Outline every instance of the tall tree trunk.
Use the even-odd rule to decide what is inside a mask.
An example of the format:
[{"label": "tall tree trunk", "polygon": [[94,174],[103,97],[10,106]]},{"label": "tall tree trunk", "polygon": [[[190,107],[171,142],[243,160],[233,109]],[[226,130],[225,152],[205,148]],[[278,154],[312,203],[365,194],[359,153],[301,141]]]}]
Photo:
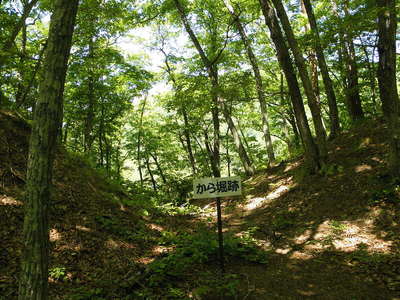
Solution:
[{"label": "tall tree trunk", "polygon": [[307,168],[309,172],[316,172],[321,166],[318,150],[313,139],[308,123],[300,90],[292,63],[291,58],[275,13],[271,6],[269,4],[267,0],[259,0],[261,5],[262,11],[264,15],[266,24],[268,26],[271,33],[271,39],[273,40],[276,50],[279,63],[285,75],[287,82],[294,110],[298,128],[304,145]]},{"label": "tall tree trunk", "polygon": [[309,0],[303,0],[302,3],[307,14],[312,34],[313,34],[314,48],[316,52],[318,62],[325,88],[326,95],[328,100],[329,111],[330,125],[330,135],[333,139],[340,131],[340,123],[335,92],[334,91],[332,81],[330,77],[322,46],[318,28],[311,4]]},{"label": "tall tree trunk", "polygon": [[78,0],[56,0],[50,23],[48,46],[44,66],[44,72],[39,91],[39,97],[36,106],[30,142],[28,163],[24,226],[23,230],[24,240],[24,246],[19,284],[19,300],[48,300],[48,260],[49,242],[48,211],[53,164],[56,148],[57,137],[60,131],[63,113],[63,94],[68,60],[78,5]]},{"label": "tall tree trunk", "polygon": [[235,146],[236,146],[239,156],[240,159],[244,168],[246,175],[250,176],[254,175],[255,171],[251,161],[243,144],[237,129],[228,110],[226,106],[223,102],[221,102],[221,106],[225,119],[232,134]]},{"label": "tall tree trunk", "polygon": [[326,133],[323,125],[321,113],[321,109],[314,92],[310,78],[307,71],[307,67],[301,50],[294,35],[290,22],[281,0],[272,0],[273,3],[276,9],[287,38],[290,47],[292,51],[297,68],[301,79],[311,112],[316,134],[319,153],[321,161],[325,162],[327,158],[328,153],[326,141]]},{"label": "tall tree trunk", "polygon": [[187,149],[188,155],[192,170],[194,176],[197,172],[196,165],[196,162],[193,153],[192,146],[189,129],[189,124],[188,115],[185,107],[182,107],[182,111],[184,122],[184,134],[186,142]]},{"label": "tall tree trunk", "polygon": [[212,152],[212,159],[211,163],[214,177],[220,177],[220,132],[219,109],[220,103],[218,75],[218,69],[216,65],[216,60],[212,61],[208,58],[197,38],[197,37],[192,29],[185,12],[181,4],[180,0],[174,0],[175,6],[179,14],[186,31],[199,54],[204,65],[207,71],[211,84],[211,88],[212,110],[211,108],[214,130],[214,142]]},{"label": "tall tree trunk", "polygon": [[89,49],[88,58],[90,62],[89,67],[88,73],[89,73],[87,81],[87,95],[88,105],[86,113],[84,136],[85,143],[84,146],[84,151],[90,153],[92,147],[93,141],[93,135],[92,133],[94,124],[96,100],[95,91],[94,65],[93,67],[94,49],[94,38],[92,37],[89,42]]},{"label": "tall tree trunk", "polygon": [[[296,120],[293,111],[292,107],[289,102],[285,100],[284,85],[284,76],[281,72],[280,81],[280,102],[282,107],[288,106],[288,109],[286,111],[287,115],[286,117],[283,113],[282,118],[283,123],[284,130],[283,130],[288,141],[288,149],[289,153],[293,153],[294,152],[294,148],[299,148],[300,146],[300,141],[298,129],[296,124]],[[288,125],[290,125],[292,129],[293,134],[292,138],[289,133]]]},{"label": "tall tree trunk", "polygon": [[[346,104],[349,115],[352,122],[356,122],[364,117],[364,113],[362,108],[360,95],[359,91],[358,76],[358,70],[354,45],[351,30],[344,31],[340,16],[338,16],[340,31],[339,31],[342,47],[342,54],[344,59],[345,79],[345,92]],[[348,17],[349,16],[348,7],[348,2],[349,1],[345,0],[343,8],[345,16]],[[336,6],[336,3],[333,4]]]},{"label": "tall tree trunk", "polygon": [[[231,175],[231,158],[229,150],[229,142],[228,131],[225,136],[226,140],[226,146],[225,144],[226,153],[227,169],[228,173],[228,177],[232,176]],[[228,129],[229,131],[229,128]]]},{"label": "tall tree trunk", "polygon": [[378,46],[379,58],[378,77],[379,87],[383,113],[388,123],[390,139],[390,156],[389,161],[391,173],[395,177],[400,177],[400,133],[399,110],[399,99],[396,78],[396,30],[397,26],[396,5],[396,0],[377,0],[378,12],[378,31],[379,39]]},{"label": "tall tree trunk", "polygon": [[[208,136],[206,131],[203,132],[204,136],[204,146],[203,148],[202,144],[196,136],[193,136],[193,137],[201,152],[202,156],[202,163],[204,168],[203,168],[210,177],[213,176],[212,167],[211,165],[212,153],[210,153],[209,144],[208,146],[209,141],[208,140]],[[204,164],[203,162],[204,160]]]},{"label": "tall tree trunk", "polygon": [[266,102],[265,97],[265,93],[264,86],[256,56],[254,54],[252,47],[251,42],[248,38],[244,27],[240,21],[239,17],[234,10],[234,8],[229,4],[227,0],[224,0],[225,4],[227,7],[231,15],[241,37],[241,39],[246,49],[247,55],[252,67],[255,78],[257,93],[260,106],[263,128],[263,133],[267,151],[268,157],[268,166],[275,161],[275,156],[270,132],[270,128],[268,118],[268,114]]},{"label": "tall tree trunk", "polygon": [[162,168],[157,158],[157,157],[156,153],[150,153],[150,155],[153,159],[156,165],[158,171],[162,180],[163,184],[167,184],[167,181]]},{"label": "tall tree trunk", "polygon": [[144,97],[142,107],[140,114],[139,126],[138,130],[137,147],[137,159],[139,175],[140,177],[141,187],[143,187],[143,181],[144,183],[143,176],[141,165],[141,138],[143,121],[143,117],[145,109],[147,98],[147,96]]},{"label": "tall tree trunk", "polygon": [[366,45],[363,45],[362,47],[366,58],[366,62],[367,68],[369,72],[369,79],[370,87],[372,95],[371,96],[371,100],[373,104],[373,112],[379,111],[376,99],[376,72],[373,60],[375,56],[376,49],[375,45],[373,48],[372,55],[372,64],[369,55],[368,50]]},{"label": "tall tree trunk", "polygon": [[104,108],[102,105],[101,112],[101,117],[99,126],[98,139],[99,157],[99,163],[100,167],[103,167],[104,165],[104,151],[103,142],[105,134],[104,131],[105,130],[104,125]]}]

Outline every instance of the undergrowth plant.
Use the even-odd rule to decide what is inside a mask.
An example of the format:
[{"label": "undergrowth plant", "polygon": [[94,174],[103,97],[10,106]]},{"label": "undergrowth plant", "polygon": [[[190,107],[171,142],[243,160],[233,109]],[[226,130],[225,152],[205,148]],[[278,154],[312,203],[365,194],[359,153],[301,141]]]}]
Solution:
[{"label": "undergrowth plant", "polygon": [[[154,294],[159,294],[161,290],[166,299],[187,299],[180,296],[181,292],[177,283],[183,280],[196,268],[200,269],[206,264],[218,265],[218,242],[216,233],[205,226],[199,228],[196,232],[192,233],[185,232],[175,233],[166,231],[162,233],[159,244],[165,246],[169,246],[174,249],[164,257],[158,259],[149,265],[140,289],[134,291],[135,299],[157,299]],[[251,230],[240,237],[230,234],[226,234],[224,238],[224,247],[226,257],[235,257],[258,263],[267,263],[267,253],[261,250],[257,245],[253,237]],[[224,296],[231,296],[235,294],[238,287],[237,276],[231,274],[224,277],[223,281],[217,280],[206,280],[199,286],[195,287],[198,294],[205,295],[212,292],[219,293]],[[204,277],[210,279],[210,275]]]}]

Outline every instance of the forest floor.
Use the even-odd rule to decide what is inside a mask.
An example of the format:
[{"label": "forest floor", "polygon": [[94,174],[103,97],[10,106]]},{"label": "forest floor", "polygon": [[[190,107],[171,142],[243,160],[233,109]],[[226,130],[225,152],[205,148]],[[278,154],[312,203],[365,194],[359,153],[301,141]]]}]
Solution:
[{"label": "forest floor", "polygon": [[[120,186],[112,184],[91,168],[85,160],[62,149],[58,151],[55,167],[54,194],[50,212],[50,299],[92,300],[111,299],[355,299],[400,299],[400,211],[399,182],[391,182],[386,172],[387,150],[385,127],[381,121],[366,122],[330,142],[329,164],[320,175],[304,176],[300,160],[294,160],[268,170],[262,170],[244,182],[244,197],[223,200],[223,214],[226,260],[226,273],[222,277],[218,263],[218,248],[215,220],[215,204],[204,200],[193,201],[193,205],[179,208],[170,205],[154,206],[149,199],[129,196]],[[23,204],[29,125],[11,113],[0,111],[0,300],[16,299],[22,240]]]}]

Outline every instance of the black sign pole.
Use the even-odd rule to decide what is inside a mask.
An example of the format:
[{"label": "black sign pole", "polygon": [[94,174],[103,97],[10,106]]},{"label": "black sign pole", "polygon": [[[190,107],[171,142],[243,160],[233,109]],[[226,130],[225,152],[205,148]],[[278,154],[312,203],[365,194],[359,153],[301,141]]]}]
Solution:
[{"label": "black sign pole", "polygon": [[217,220],[218,230],[219,250],[219,256],[221,272],[223,274],[225,273],[224,260],[224,250],[223,239],[222,222],[221,203],[220,198],[217,197],[216,199],[217,207]]}]

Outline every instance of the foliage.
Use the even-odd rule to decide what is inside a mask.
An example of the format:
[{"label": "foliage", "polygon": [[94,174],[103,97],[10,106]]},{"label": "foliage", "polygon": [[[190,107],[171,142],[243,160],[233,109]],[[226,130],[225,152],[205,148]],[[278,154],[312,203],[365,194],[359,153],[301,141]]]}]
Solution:
[{"label": "foliage", "polygon": [[[209,263],[217,264],[218,252],[218,242],[216,234],[209,229],[203,226],[198,228],[194,233],[182,232],[176,233],[167,231],[163,231],[158,243],[163,246],[172,246],[173,250],[161,258],[150,264],[145,277],[146,281],[145,287],[135,292],[136,296],[152,298],[153,293],[157,293],[159,289],[163,289],[165,295],[172,297],[171,291],[177,292],[176,288],[172,285],[174,280],[187,276],[188,272],[200,264]],[[225,255],[233,257],[239,257],[251,261],[259,263],[267,263],[267,254],[258,247],[252,235],[253,231],[249,230],[241,238],[231,234],[224,236],[224,243]],[[206,295],[212,291],[219,294],[227,296],[231,296],[235,295],[238,284],[238,279],[236,275],[228,274],[223,280],[215,279],[207,279],[203,284],[196,288],[196,292],[200,295]]]},{"label": "foliage", "polygon": [[49,270],[49,277],[56,281],[64,281],[66,278],[66,268],[64,267],[54,267],[50,269]]}]

